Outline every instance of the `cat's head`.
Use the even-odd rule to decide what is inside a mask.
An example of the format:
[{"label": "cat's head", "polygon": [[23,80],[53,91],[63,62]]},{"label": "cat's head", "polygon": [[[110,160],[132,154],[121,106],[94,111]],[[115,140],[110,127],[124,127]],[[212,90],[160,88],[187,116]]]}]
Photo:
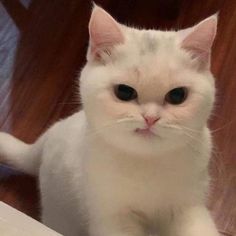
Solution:
[{"label": "cat's head", "polygon": [[118,23],[106,12],[102,8],[95,6],[89,23],[90,43],[87,56],[87,63],[81,74],[81,95],[84,108],[89,123],[93,131],[91,135],[96,135],[112,145],[129,152],[147,154],[168,148],[174,148],[193,140],[204,128],[213,106],[215,90],[213,77],[210,71],[210,64],[211,48],[215,37],[217,25],[217,15],[211,16],[194,27],[178,31],[172,31],[140,30],[127,27]]}]

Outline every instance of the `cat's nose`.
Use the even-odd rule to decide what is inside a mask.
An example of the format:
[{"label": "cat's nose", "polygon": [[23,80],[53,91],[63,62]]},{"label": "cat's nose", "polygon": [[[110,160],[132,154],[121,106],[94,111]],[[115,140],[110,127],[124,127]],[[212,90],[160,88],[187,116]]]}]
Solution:
[{"label": "cat's nose", "polygon": [[144,116],[145,121],[148,126],[149,127],[155,124],[160,118],[155,116]]}]

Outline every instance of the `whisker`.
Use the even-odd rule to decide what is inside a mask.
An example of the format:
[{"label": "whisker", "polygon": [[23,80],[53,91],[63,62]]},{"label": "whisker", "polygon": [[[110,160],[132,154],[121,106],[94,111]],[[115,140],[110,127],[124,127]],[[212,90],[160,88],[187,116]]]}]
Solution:
[{"label": "whisker", "polygon": [[117,123],[121,123],[125,122],[134,121],[134,118],[132,117],[126,117],[124,118],[119,119],[115,122]]},{"label": "whisker", "polygon": [[181,127],[185,130],[195,133],[199,134],[203,132],[198,130],[197,130],[189,128],[190,127],[182,126],[181,124]]},{"label": "whisker", "polygon": [[215,133],[230,126],[231,125],[235,122],[235,120],[231,120],[231,121],[225,124],[221,127],[217,128],[213,130],[211,130],[211,133]]},{"label": "whisker", "polygon": [[91,135],[96,135],[102,132],[104,128],[114,127],[112,126],[116,123],[113,122],[112,123],[108,123],[104,125],[98,129],[95,129],[91,131],[93,132],[88,132],[86,135],[86,137],[93,136]]},{"label": "whisker", "polygon": [[163,128],[167,128],[180,130],[182,129],[177,125],[171,124],[161,124],[163,125],[159,125]]},{"label": "whisker", "polygon": [[88,138],[88,136],[97,135],[101,133],[102,130],[103,132],[104,128],[110,128],[114,127],[114,125],[130,121],[134,121],[134,119],[130,117],[124,117],[126,118],[122,118],[111,122],[104,125],[98,129],[93,130],[93,131],[88,133],[87,136]]}]

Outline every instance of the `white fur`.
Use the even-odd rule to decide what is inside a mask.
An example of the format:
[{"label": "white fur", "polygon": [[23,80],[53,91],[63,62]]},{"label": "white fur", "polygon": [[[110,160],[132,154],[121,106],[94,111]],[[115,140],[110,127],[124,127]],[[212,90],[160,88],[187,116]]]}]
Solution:
[{"label": "white fur", "polygon": [[[29,173],[39,174],[42,208],[42,221],[50,227],[67,236],[130,236],[160,235],[165,236],[218,236],[217,231],[205,206],[205,199],[208,188],[208,175],[207,168],[212,146],[210,134],[206,124],[214,102],[214,80],[209,70],[199,68],[197,59],[191,57],[191,53],[181,48],[181,42],[178,32],[165,32],[150,30],[138,30],[119,25],[125,41],[104,47],[88,52],[88,62],[82,72],[80,79],[83,110],[64,120],[58,122],[52,127],[33,145],[27,145],[6,134],[0,133],[0,153],[4,161]],[[113,84],[128,84],[138,91],[138,102],[121,102],[114,96]],[[189,96],[183,104],[176,106],[163,103],[164,96],[169,90],[181,86],[189,87]],[[137,134],[133,130],[146,126],[142,114],[159,116],[160,120],[154,126],[155,137],[144,137]],[[118,24],[113,20],[106,25]],[[95,11],[104,11],[96,6]],[[92,30],[96,36],[96,29]]]}]

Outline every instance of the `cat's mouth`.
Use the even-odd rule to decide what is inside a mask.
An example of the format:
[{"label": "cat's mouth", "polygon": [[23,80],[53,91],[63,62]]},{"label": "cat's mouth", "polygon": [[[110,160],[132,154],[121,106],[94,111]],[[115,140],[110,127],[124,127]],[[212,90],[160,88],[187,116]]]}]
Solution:
[{"label": "cat's mouth", "polygon": [[153,137],[157,135],[149,128],[151,127],[147,127],[145,128],[139,128],[135,129],[135,133],[137,133],[139,135],[146,137]]}]

